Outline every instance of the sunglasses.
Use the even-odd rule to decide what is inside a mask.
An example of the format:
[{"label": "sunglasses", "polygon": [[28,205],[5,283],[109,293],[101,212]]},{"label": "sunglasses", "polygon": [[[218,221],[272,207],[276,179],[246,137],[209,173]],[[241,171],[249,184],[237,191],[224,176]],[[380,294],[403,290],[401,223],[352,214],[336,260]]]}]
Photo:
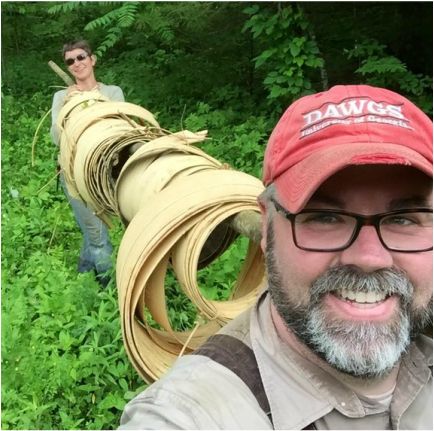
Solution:
[{"label": "sunglasses", "polygon": [[68,66],[70,66],[74,64],[76,60],[80,62],[86,59],[89,55],[88,53],[78,54],[75,58],[71,58],[65,59],[65,64]]}]

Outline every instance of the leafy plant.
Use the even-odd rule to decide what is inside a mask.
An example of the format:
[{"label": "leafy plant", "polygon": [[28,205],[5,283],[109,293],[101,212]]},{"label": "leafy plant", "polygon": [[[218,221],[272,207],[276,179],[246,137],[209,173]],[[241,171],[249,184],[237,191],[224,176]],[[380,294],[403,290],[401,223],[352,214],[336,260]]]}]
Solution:
[{"label": "leafy plant", "polygon": [[98,56],[101,56],[109,48],[113,47],[121,38],[123,34],[121,29],[130,27],[135,22],[139,5],[139,2],[132,1],[123,3],[118,7],[91,21],[84,28],[85,31],[94,30],[98,28],[104,28],[108,30],[104,39],[96,49],[94,53]]},{"label": "leafy plant", "polygon": [[242,257],[246,256],[248,244],[248,240],[243,237],[238,237],[230,247],[217,259],[205,268],[198,272],[198,283],[205,298],[212,300],[226,300],[230,298],[234,290],[236,280],[235,277],[239,272],[244,261]]},{"label": "leafy plant", "polygon": [[283,4],[279,2],[276,10],[268,5],[264,6],[255,5],[247,7],[244,12],[250,16],[242,30],[250,30],[254,39],[258,40],[261,47],[266,46],[255,59],[255,69],[265,69],[264,87],[268,90],[268,98],[270,103],[285,100],[286,104],[303,95],[313,92],[313,83],[309,75],[309,71],[324,67],[324,61],[320,54],[316,41],[309,34],[309,23],[305,17],[302,9],[299,5]]},{"label": "leafy plant", "polygon": [[363,76],[368,84],[391,89],[401,93],[405,95],[415,102],[419,107],[427,113],[432,115],[432,87],[433,89],[432,77],[421,74],[416,74],[408,70],[406,64],[394,56],[387,53],[387,47],[374,39],[365,39],[352,48],[344,51],[348,59],[355,59],[359,61],[359,67],[354,71],[358,74]]},{"label": "leafy plant", "polygon": [[[48,123],[42,124],[35,150],[35,166],[31,169],[31,151],[33,135],[52,99],[36,92],[29,100],[19,102],[11,95],[3,96],[2,195],[3,204],[2,221],[3,232],[2,267],[2,322],[5,329],[2,333],[2,425],[3,429],[110,429],[117,428],[125,403],[145,387],[131,365],[123,347],[116,288],[112,282],[102,291],[91,273],[77,275],[76,268],[81,236],[63,193],[56,188],[55,165],[57,150],[49,140]],[[210,105],[199,101],[194,111],[185,116],[185,125],[192,129],[211,127],[213,139],[207,142],[209,153],[234,167],[259,174],[263,145],[271,123],[263,117],[247,115],[228,109],[212,109]],[[210,299],[226,299],[230,296],[246,247],[246,241],[239,240],[213,264],[199,271],[199,284],[204,296]],[[175,329],[184,330],[195,326],[197,311],[190,300],[181,293],[176,281],[169,274],[166,283],[169,320]],[[122,224],[116,223],[111,235],[115,246],[114,259],[123,233]],[[218,100],[227,100],[235,93],[228,89]]]},{"label": "leafy plant", "polygon": [[[144,386],[131,366],[122,343],[116,290],[112,281],[107,290],[101,290],[92,273],[78,274],[76,268],[81,236],[62,191],[56,189],[55,174],[55,148],[48,136],[48,124],[44,125],[36,150],[35,167],[31,168],[31,141],[36,128],[50,101],[42,94],[36,93],[27,101],[18,101],[11,96],[4,96],[2,106],[2,240],[2,429],[109,429],[117,427],[122,409],[126,402]],[[114,244],[120,243],[114,231]]]},{"label": "leafy plant", "polygon": [[243,118],[230,108],[224,109],[212,109],[210,105],[202,102],[198,102],[196,111],[189,114],[185,119],[185,128],[193,131],[197,131],[205,129],[209,130],[210,139],[200,146],[205,152],[233,168],[253,175],[259,178],[261,175],[261,168],[265,144],[273,125],[274,117],[266,118],[265,115],[247,116],[247,118]]}]

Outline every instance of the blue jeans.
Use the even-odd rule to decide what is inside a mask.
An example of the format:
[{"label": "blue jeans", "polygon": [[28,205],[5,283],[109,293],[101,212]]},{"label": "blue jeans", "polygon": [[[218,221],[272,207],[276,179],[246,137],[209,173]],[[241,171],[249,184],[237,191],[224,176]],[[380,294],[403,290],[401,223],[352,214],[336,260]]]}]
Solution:
[{"label": "blue jeans", "polygon": [[68,192],[64,180],[63,175],[60,175],[60,181],[65,194],[72,208],[74,216],[83,234],[83,242],[80,254],[78,266],[78,272],[88,272],[94,270],[97,275],[102,275],[112,269],[112,264],[111,257],[113,249],[110,239],[107,227],[102,220],[97,217],[82,201],[71,197]]}]

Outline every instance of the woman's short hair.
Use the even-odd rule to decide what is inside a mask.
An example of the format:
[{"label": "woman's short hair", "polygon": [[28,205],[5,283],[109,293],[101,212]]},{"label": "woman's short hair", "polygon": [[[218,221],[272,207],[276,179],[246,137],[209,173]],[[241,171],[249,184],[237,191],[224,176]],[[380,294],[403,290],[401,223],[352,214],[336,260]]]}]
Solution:
[{"label": "woman's short hair", "polygon": [[69,51],[71,51],[75,49],[83,49],[88,55],[92,55],[92,50],[90,47],[89,43],[85,40],[74,40],[76,41],[71,41],[66,43],[63,47],[62,52],[63,57],[65,57],[65,53]]}]

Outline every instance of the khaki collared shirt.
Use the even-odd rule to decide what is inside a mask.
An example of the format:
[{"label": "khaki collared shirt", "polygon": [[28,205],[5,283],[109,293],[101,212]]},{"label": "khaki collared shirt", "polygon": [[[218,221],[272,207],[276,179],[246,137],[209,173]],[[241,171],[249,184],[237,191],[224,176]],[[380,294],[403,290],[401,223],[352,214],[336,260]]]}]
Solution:
[{"label": "khaki collared shirt", "polygon": [[413,343],[401,362],[396,386],[389,411],[373,414],[366,414],[364,406],[356,394],[335,377],[308,361],[281,341],[276,332],[271,317],[269,296],[266,291],[260,297],[255,307],[224,327],[221,332],[236,337],[253,349],[270,406],[273,420],[272,424],[245,383],[230,370],[205,356],[191,355],[180,358],[166,375],[143,392],[126,406],[119,429],[301,429],[313,423],[317,429],[432,429],[432,340],[422,335]]}]

